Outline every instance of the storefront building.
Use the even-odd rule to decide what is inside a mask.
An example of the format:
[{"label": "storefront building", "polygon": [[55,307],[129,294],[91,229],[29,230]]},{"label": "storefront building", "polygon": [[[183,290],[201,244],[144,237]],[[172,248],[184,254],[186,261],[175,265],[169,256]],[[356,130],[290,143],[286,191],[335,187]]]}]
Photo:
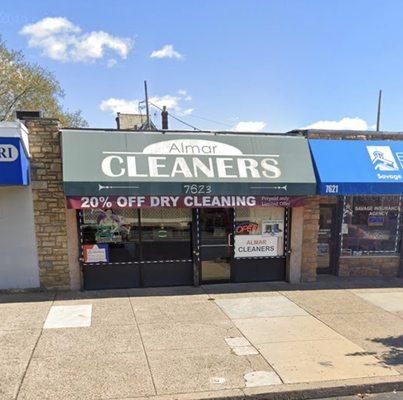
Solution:
[{"label": "storefront building", "polygon": [[367,133],[363,135],[356,133],[340,133],[310,132],[308,136],[318,182],[319,206],[319,223],[317,255],[318,262],[317,273],[330,273],[340,276],[376,276],[391,277],[400,275],[401,255],[401,206],[403,190],[403,143],[399,134],[387,134]]},{"label": "storefront building", "polygon": [[[7,184],[0,187],[1,246],[3,261],[0,269],[2,288],[37,287],[60,290],[179,285],[195,285],[212,282],[244,282],[281,280],[294,283],[315,281],[320,273],[348,276],[399,276],[401,260],[401,136],[397,134],[358,132],[297,131],[282,135],[193,132],[148,132],[109,130],[61,130],[57,120],[27,117],[25,124],[29,132],[29,152],[20,154],[30,155],[30,184],[17,186]],[[28,242],[31,252],[29,262],[16,263]],[[18,202],[24,189],[31,196],[24,204],[31,207],[27,214]],[[14,281],[5,279],[4,270],[18,274]],[[17,190],[16,198],[4,197]],[[18,245],[13,253],[9,244]]]},{"label": "storefront building", "polygon": [[32,202],[32,190],[30,186],[29,167],[29,156],[28,131],[24,125],[18,122],[1,122],[0,127],[0,289],[12,289],[31,288],[39,286],[39,273],[34,224],[34,216]]},{"label": "storefront building", "polygon": [[77,210],[81,261],[85,289],[150,286],[187,285],[215,282],[240,282],[286,280],[291,246],[290,242],[292,210],[303,206],[306,197],[315,194],[316,183],[307,140],[303,138],[269,135],[104,131],[62,130],[63,165],[63,183],[68,209]]}]

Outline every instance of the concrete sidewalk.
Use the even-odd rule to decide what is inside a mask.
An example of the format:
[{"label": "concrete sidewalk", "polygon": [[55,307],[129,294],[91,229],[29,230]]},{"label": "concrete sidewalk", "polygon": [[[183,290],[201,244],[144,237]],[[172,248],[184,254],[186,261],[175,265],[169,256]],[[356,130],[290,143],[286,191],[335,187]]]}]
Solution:
[{"label": "concrete sidewalk", "polygon": [[196,399],[200,398],[262,396],[269,398],[317,398],[332,394],[345,395],[369,389],[392,390],[403,386],[403,279],[382,280],[326,278],[315,284],[293,286],[285,283],[236,284],[191,287],[60,293],[35,293],[0,295],[0,399],[121,399],[149,397]]}]

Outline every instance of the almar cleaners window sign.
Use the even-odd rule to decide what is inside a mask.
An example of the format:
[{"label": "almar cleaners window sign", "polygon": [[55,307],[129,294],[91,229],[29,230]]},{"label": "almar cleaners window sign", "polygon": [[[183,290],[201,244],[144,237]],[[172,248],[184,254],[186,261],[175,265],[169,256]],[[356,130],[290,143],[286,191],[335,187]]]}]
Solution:
[{"label": "almar cleaners window sign", "polygon": [[277,237],[258,235],[235,235],[235,258],[254,257],[266,257],[277,256],[278,250],[278,242]]},{"label": "almar cleaners window sign", "polygon": [[234,250],[234,258],[274,257],[284,255],[284,208],[276,207],[270,208],[236,208],[235,213]]}]

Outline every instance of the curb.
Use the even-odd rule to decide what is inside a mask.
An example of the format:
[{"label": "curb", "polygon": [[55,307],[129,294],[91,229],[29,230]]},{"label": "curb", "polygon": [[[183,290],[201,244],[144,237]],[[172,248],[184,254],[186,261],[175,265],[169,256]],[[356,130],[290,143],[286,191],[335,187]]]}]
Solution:
[{"label": "curb", "polygon": [[214,400],[298,400],[310,400],[341,396],[349,396],[361,394],[368,394],[383,393],[397,391],[403,391],[403,375],[397,376],[390,376],[382,378],[368,378],[350,379],[335,381],[327,381],[311,383],[293,384],[286,384],[262,387],[235,389],[226,389],[214,391],[186,393],[145,397],[139,398],[135,400]]},{"label": "curb", "polygon": [[269,392],[257,394],[246,394],[246,399],[257,399],[261,400],[265,399],[270,400],[297,400],[320,399],[330,397],[350,396],[360,394],[366,394],[383,393],[403,390],[403,378],[400,378],[401,380],[397,382],[388,382],[368,384],[338,385],[331,387],[327,387],[325,388],[321,387],[306,389],[285,390],[285,391],[276,393],[272,392]]}]

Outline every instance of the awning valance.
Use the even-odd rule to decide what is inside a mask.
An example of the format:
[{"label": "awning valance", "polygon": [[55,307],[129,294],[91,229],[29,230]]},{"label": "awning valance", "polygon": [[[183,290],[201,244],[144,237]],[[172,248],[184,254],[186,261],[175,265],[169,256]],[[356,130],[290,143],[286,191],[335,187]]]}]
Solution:
[{"label": "awning valance", "polygon": [[374,194],[386,195],[403,194],[403,142],[395,141],[333,140],[310,139],[309,142],[317,176],[319,194],[333,195]]},{"label": "awning valance", "polygon": [[178,133],[73,130],[62,130],[63,169],[64,188],[66,196],[143,195],[272,195],[284,196],[314,194],[316,182],[307,141],[303,138],[271,135],[222,134],[202,133]]}]

